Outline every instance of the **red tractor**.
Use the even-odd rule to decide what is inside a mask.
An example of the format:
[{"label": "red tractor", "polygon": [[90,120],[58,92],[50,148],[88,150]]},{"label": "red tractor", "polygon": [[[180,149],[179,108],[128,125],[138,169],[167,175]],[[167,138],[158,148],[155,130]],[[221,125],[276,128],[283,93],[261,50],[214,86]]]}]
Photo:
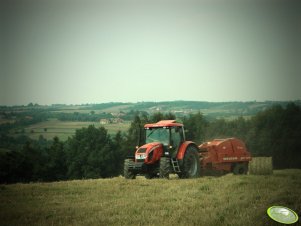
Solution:
[{"label": "red tractor", "polygon": [[200,176],[200,163],[199,148],[194,142],[185,140],[184,126],[174,120],[163,120],[153,124],[147,124],[144,126],[145,132],[145,144],[137,148],[134,158],[126,158],[124,164],[124,175],[126,179],[135,179],[136,175],[144,174],[146,178],[150,179],[155,177],[168,178],[170,173],[174,173],[178,174],[180,178],[192,178]]}]

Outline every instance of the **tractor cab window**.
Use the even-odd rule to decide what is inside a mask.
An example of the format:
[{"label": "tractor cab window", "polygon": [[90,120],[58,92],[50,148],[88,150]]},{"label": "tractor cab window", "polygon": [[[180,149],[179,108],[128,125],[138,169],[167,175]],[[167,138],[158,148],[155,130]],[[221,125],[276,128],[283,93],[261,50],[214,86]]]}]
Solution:
[{"label": "tractor cab window", "polygon": [[146,143],[159,142],[166,146],[169,145],[169,128],[159,127],[157,128],[150,128],[146,129]]},{"label": "tractor cab window", "polygon": [[183,131],[182,127],[172,127],[171,130],[171,143],[172,145],[175,149],[176,150],[178,149],[180,145],[183,141],[184,140],[183,135]]}]

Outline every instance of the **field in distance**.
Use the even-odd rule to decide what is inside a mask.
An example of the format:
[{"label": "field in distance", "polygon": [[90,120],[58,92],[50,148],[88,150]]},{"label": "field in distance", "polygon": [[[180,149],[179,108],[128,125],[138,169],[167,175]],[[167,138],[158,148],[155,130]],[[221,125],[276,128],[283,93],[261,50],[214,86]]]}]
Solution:
[{"label": "field in distance", "polygon": [[24,133],[24,135],[26,135],[33,139],[38,139],[40,135],[44,135],[42,136],[47,139],[51,139],[56,136],[60,138],[62,140],[67,140],[68,137],[70,137],[75,134],[75,130],[77,129],[81,129],[83,127],[88,127],[89,125],[93,125],[97,128],[102,126],[105,127],[110,135],[115,135],[118,131],[119,130],[122,132],[126,132],[130,126],[129,122],[118,123],[106,124],[101,124],[98,122],[83,122],[60,121],[55,119],[51,119],[53,120],[50,120],[35,124],[29,126],[25,128]]},{"label": "field in distance", "polygon": [[[264,176],[252,175],[235,176],[231,174],[219,177],[203,177],[196,179],[187,179],[183,180],[173,177],[169,180],[161,179],[155,179],[149,180],[139,177],[135,180],[126,180],[122,177],[109,179],[79,180],[49,183],[39,183],[4,185],[0,185],[0,225],[7,225],[183,225],[230,226],[279,225],[268,217],[266,213],[267,208],[274,205],[282,205],[291,208],[301,215],[301,170],[275,170],[273,175]],[[299,221],[293,225],[301,225]]]}]

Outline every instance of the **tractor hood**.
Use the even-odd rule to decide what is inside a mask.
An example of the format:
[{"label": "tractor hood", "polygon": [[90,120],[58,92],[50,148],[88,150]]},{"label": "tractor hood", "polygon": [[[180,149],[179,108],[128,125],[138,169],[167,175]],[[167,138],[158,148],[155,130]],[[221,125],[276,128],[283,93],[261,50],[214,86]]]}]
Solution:
[{"label": "tractor hood", "polygon": [[153,148],[157,146],[161,146],[163,145],[159,142],[152,142],[154,143],[149,143],[142,146],[137,150],[142,149],[148,150]]},{"label": "tractor hood", "polygon": [[149,143],[144,145],[137,149],[136,153],[135,154],[135,160],[138,162],[153,163],[159,160],[163,153],[163,146],[161,143],[157,142],[152,142],[154,143]]}]

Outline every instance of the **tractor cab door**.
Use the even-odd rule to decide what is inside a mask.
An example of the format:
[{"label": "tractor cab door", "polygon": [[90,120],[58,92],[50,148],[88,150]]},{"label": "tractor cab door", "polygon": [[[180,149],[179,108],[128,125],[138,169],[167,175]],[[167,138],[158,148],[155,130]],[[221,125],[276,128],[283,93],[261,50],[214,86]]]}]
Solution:
[{"label": "tractor cab door", "polygon": [[170,144],[172,147],[172,151],[173,153],[177,153],[179,148],[184,141],[183,132],[183,128],[181,127],[171,127],[170,134]]}]

